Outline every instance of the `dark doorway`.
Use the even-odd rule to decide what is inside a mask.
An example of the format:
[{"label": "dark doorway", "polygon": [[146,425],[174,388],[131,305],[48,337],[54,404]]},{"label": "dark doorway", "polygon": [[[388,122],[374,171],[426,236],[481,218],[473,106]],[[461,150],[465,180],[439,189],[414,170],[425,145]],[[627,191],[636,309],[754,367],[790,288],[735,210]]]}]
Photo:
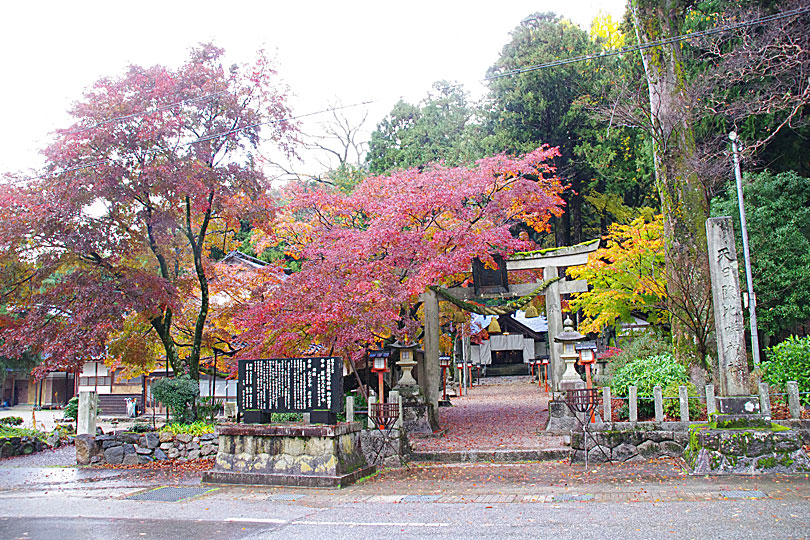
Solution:
[{"label": "dark doorway", "polygon": [[523,350],[509,350],[507,351],[493,351],[492,356],[492,365],[502,365],[523,364]]}]

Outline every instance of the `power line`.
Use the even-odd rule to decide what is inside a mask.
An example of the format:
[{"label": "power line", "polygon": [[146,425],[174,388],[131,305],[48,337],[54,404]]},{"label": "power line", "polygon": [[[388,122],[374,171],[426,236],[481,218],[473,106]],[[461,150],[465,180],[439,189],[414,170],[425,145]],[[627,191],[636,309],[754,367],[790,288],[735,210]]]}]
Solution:
[{"label": "power line", "polygon": [[485,77],[482,81],[487,81],[558,66],[566,65],[583,61],[593,60],[622,55],[632,52],[648,49],[701,37],[723,33],[744,27],[758,25],[810,12],[810,6],[808,6],[763,17],[756,19],[691,33],[684,34],[616,50],[593,54],[582,55],[575,57],[513,69]]},{"label": "power line", "polygon": [[[593,54],[589,54],[508,70],[482,78],[480,83],[530,72],[579,62],[612,57],[680,42],[706,36],[714,35],[745,27],[759,25],[810,12],[810,6],[799,8],[766,16],[756,19],[681,35],[611,51]],[[186,146],[233,135],[242,131],[265,125],[284,123],[303,118],[374,103],[379,100],[368,100],[363,102],[337,107],[332,107],[283,119],[256,123],[205,136],[181,145]],[[107,119],[92,126],[75,129],[64,133],[70,134],[96,128],[114,122],[163,111],[181,105],[208,99],[227,93],[223,91],[165,105],[156,109]],[[91,168],[110,161],[108,158],[68,168],[61,171],[12,181],[19,183],[61,174],[82,169]],[[464,86],[464,82],[438,88],[439,91]],[[158,151],[146,152],[153,153]]]}]

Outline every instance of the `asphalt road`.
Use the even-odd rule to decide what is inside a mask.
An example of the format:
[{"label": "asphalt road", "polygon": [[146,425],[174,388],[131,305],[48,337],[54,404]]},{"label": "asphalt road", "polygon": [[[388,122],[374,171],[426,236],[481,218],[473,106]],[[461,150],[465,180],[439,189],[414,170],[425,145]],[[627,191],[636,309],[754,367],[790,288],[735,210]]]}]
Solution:
[{"label": "asphalt road", "polygon": [[76,509],[82,517],[47,516],[47,511],[37,512],[38,516],[0,517],[0,538],[59,540],[96,538],[135,539],[149,538],[162,539],[207,538],[248,539],[303,538],[307,539],[420,538],[442,539],[545,538],[580,540],[608,538],[626,540],[658,538],[688,538],[779,539],[806,538],[809,533],[806,502],[760,501],[655,503],[610,503],[518,504],[489,505],[473,504],[450,505],[425,503],[401,504],[352,504],[316,509],[272,503],[252,507],[249,511],[223,508],[197,517],[172,517],[175,509],[170,506],[151,509],[147,506],[133,510],[137,517],[88,516],[82,507]]},{"label": "asphalt road", "polygon": [[390,471],[343,490],[201,485],[199,473],[66,467],[72,448],[48,454],[0,460],[0,540],[23,538],[53,540],[97,538],[122,539],[295,539],[431,538],[500,540],[513,538],[594,539],[628,540],[658,538],[786,539],[810,537],[810,479],[805,475],[776,475],[745,477],[697,477],[685,474],[677,460],[617,465],[571,466],[563,462],[511,464],[414,465],[407,469]]}]

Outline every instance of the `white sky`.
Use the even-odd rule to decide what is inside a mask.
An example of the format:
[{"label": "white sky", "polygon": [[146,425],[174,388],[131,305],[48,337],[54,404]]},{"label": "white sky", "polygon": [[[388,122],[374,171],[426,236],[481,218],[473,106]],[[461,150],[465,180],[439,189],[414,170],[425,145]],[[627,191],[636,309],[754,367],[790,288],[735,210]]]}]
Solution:
[{"label": "white sky", "polygon": [[[435,80],[462,81],[473,94],[481,93],[479,82],[521,20],[534,12],[556,11],[586,29],[601,9],[619,19],[624,9],[624,0],[532,0],[507,0],[496,3],[449,0],[373,1],[219,1],[142,0],[137,2],[95,1],[44,1],[25,0],[4,3],[0,34],[0,96],[3,106],[0,136],[0,173],[35,169],[43,165],[38,151],[45,146],[52,131],[70,124],[66,110],[81,97],[82,91],[102,76],[120,76],[128,64],[178,66],[186,59],[189,47],[206,40],[226,49],[228,63],[249,62],[262,47],[277,59],[279,74],[291,89],[294,114],[307,114],[335,103],[350,104],[369,100],[367,130],[372,130],[400,97],[414,103],[424,97]],[[318,166],[310,161],[297,167],[311,173]],[[317,119],[308,129],[317,129]]]}]

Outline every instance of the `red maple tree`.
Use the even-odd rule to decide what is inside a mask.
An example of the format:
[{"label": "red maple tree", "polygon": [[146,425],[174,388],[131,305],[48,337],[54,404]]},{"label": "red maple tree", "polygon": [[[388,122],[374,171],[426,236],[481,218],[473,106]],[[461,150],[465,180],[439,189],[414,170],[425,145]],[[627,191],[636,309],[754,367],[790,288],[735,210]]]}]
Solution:
[{"label": "red maple tree", "polygon": [[366,346],[390,334],[405,340],[416,339],[419,323],[418,296],[431,285],[463,280],[475,256],[493,263],[491,255],[535,247],[533,243],[514,237],[511,230],[517,222],[527,223],[538,230],[547,229],[550,217],[562,213],[561,186],[550,163],[558,150],[544,147],[520,157],[500,155],[483,159],[468,167],[433,166],[368,178],[350,194],[318,185],[290,185],[282,195],[281,208],[268,236],[286,247],[301,266],[282,283],[255,293],[263,298],[242,314],[239,321],[245,329],[241,339],[249,344],[241,356],[295,356],[314,342],[324,345],[328,353],[357,358]]},{"label": "red maple tree", "polygon": [[56,134],[55,142],[46,149],[48,174],[4,187],[0,196],[0,260],[15,267],[0,278],[0,305],[5,305],[9,315],[0,330],[0,354],[12,356],[25,349],[45,353],[42,369],[77,369],[86,359],[118,355],[147,369],[161,351],[177,373],[188,373],[196,379],[209,310],[210,247],[228,245],[240,218],[259,219],[267,214],[269,183],[254,162],[260,137],[290,151],[296,127],[290,121],[284,93],[277,89],[272,67],[262,54],[252,66],[222,67],[222,50],[209,44],[193,49],[189,60],[179,68],[131,66],[122,77],[100,79],[71,110],[76,123]]}]

